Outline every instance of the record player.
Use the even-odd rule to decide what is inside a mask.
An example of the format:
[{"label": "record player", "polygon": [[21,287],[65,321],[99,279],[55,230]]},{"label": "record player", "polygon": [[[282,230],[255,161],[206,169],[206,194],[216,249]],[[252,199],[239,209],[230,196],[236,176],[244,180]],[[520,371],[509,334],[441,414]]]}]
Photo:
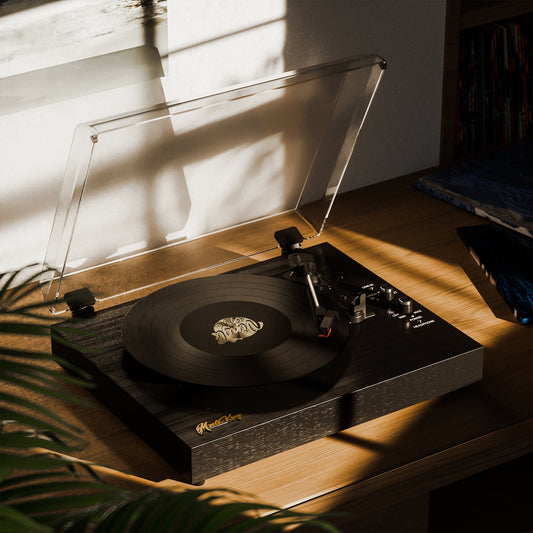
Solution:
[{"label": "record player", "polygon": [[384,70],[386,61],[376,55],[349,59],[292,72],[186,102],[171,103],[78,126],[75,131],[43,271],[42,290],[54,314],[72,312],[54,331],[68,343],[52,341],[53,352],[92,374],[98,384],[95,394],[176,469],[179,479],[196,485],[208,478],[478,381],[482,375],[483,347],[327,242],[312,242],[322,231],[351,157],[360,130]]}]

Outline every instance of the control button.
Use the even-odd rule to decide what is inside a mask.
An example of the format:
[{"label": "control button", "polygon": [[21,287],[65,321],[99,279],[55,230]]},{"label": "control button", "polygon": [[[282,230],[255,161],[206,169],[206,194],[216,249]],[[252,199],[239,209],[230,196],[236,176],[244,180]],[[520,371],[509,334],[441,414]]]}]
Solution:
[{"label": "control button", "polygon": [[413,311],[413,304],[412,300],[408,297],[404,296],[400,296],[398,300],[400,305],[401,311],[404,314],[411,314]]},{"label": "control button", "polygon": [[387,302],[391,302],[393,301],[395,292],[393,287],[389,285],[382,285],[380,288],[381,294],[383,299]]}]

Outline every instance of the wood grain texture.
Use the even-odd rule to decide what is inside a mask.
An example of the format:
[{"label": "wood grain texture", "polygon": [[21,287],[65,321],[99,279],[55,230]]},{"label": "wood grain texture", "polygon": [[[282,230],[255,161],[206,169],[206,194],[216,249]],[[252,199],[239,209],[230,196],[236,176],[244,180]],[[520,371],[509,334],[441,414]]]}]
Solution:
[{"label": "wood grain texture", "polygon": [[[532,373],[533,329],[519,325],[497,292],[471,258],[456,233],[457,226],[479,224],[479,218],[411,188],[412,175],[340,195],[323,234],[315,242],[327,241],[411,296],[484,346],[484,377],[479,383],[365,422],[334,435],[309,443],[215,477],[206,482],[206,486],[224,486],[252,493],[261,499],[287,507],[309,504],[315,510],[324,511],[352,503],[353,511],[363,513],[367,502],[352,491],[369,494],[383,505],[399,497],[399,489],[412,497],[470,474],[509,460],[532,449]],[[51,407],[85,430],[88,444],[81,457],[130,473],[154,483],[169,480],[165,486],[175,486],[176,472],[120,420],[99,403],[92,410],[56,403]],[[46,348],[46,340],[32,339],[18,346]],[[383,490],[396,484],[397,489]]]}]

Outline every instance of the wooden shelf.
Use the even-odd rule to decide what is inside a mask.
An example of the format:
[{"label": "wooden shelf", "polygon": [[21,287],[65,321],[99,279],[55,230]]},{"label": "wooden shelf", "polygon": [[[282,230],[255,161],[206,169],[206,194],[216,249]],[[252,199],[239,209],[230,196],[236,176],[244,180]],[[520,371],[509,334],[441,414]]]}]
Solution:
[{"label": "wooden shelf", "polygon": [[491,1],[477,1],[463,1],[461,7],[460,29],[462,30],[471,28],[526,14],[533,11],[531,0],[513,0]]},{"label": "wooden shelf", "polygon": [[533,14],[533,3],[529,0],[448,0],[446,16],[445,46],[443,66],[443,84],[440,157],[440,166],[449,166],[458,160],[455,154],[455,142],[457,99],[457,83],[459,72],[459,51],[461,31],[527,14]]}]

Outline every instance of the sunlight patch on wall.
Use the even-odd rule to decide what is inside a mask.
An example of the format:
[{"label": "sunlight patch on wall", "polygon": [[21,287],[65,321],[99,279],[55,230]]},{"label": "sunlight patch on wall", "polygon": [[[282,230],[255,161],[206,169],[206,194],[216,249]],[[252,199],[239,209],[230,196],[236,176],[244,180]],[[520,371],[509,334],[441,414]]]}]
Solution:
[{"label": "sunlight patch on wall", "polygon": [[174,84],[172,88],[178,96],[185,98],[207,93],[229,86],[283,72],[285,68],[283,55],[286,38],[286,0],[226,0],[222,2],[213,2],[209,0],[183,0],[169,3],[169,24],[168,28],[169,48],[169,74]]},{"label": "sunlight patch on wall", "polygon": [[[58,0],[44,3],[33,0],[16,0],[0,5],[0,15],[2,22],[0,32],[0,77],[10,76],[143,45],[152,45],[157,47],[161,55],[166,55],[166,0],[156,0],[144,6],[139,2],[128,2],[104,0]],[[158,32],[152,32],[154,42],[147,43],[147,31],[156,27]]]}]

